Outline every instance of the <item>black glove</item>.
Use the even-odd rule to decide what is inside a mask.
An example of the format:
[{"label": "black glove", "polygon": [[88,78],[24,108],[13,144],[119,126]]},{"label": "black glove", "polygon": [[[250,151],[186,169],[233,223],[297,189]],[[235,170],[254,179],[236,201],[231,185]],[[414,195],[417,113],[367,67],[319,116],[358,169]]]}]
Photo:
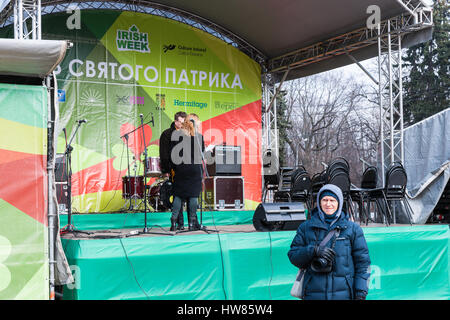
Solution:
[{"label": "black glove", "polygon": [[328,247],[320,246],[316,246],[314,250],[314,252],[315,256],[323,258],[330,262],[333,261],[333,260],[335,256],[335,251],[332,249]]}]

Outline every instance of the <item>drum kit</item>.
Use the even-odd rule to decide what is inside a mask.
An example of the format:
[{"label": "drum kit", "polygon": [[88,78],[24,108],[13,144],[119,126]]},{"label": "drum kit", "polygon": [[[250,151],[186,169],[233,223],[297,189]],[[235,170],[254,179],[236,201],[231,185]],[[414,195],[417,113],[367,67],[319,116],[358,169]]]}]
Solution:
[{"label": "drum kit", "polygon": [[[130,210],[137,209],[143,202],[147,198],[148,204],[151,207],[156,211],[162,211],[169,210],[172,204],[171,189],[172,185],[169,179],[162,177],[160,165],[160,157],[148,157],[145,168],[147,168],[145,176],[151,178],[158,178],[150,186],[144,187],[144,175],[137,175],[137,166],[135,161],[134,166],[134,176],[122,176],[122,197],[130,202],[128,208]],[[145,193],[147,191],[147,197],[144,197]],[[134,201],[134,206],[132,205],[131,201]]]}]

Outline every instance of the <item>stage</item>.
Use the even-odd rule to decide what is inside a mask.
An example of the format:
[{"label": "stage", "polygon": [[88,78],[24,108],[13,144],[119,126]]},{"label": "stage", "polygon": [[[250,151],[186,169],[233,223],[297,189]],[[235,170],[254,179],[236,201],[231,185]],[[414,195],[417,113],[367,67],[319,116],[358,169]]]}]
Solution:
[{"label": "stage", "polygon": [[[145,213],[77,214],[72,215],[72,220],[77,232],[62,235],[63,247],[76,281],[73,285],[64,286],[63,299],[89,300],[122,299],[179,300],[280,300],[294,299],[289,293],[297,271],[286,256],[296,231],[257,232],[252,225],[253,211],[203,211],[203,224],[208,228],[207,232],[202,231],[170,232],[170,212],[147,213],[147,225],[150,233],[144,234]],[[372,260],[368,299],[450,299],[449,241],[450,233],[448,225],[404,225],[388,226],[372,224],[363,227]],[[67,224],[67,216],[61,215],[61,228]]]}]

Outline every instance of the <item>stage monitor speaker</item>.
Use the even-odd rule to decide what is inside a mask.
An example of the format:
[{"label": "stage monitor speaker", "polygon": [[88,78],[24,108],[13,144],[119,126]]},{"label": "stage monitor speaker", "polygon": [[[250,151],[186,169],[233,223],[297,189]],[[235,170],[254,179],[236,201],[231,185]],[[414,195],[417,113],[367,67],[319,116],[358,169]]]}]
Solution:
[{"label": "stage monitor speaker", "polygon": [[221,176],[228,175],[241,176],[241,146],[216,145],[214,148],[212,153],[206,155],[207,161],[207,170],[209,176]]},{"label": "stage monitor speaker", "polygon": [[66,158],[64,153],[57,153],[55,159],[55,181],[58,182],[67,182],[68,180],[66,166]]},{"label": "stage monitor speaker", "polygon": [[297,230],[298,226],[303,222],[306,221],[306,217],[305,213],[306,207],[304,202],[290,202],[288,203],[263,203],[259,204],[254,213],[253,220],[253,225],[257,231],[266,231],[289,230]]}]

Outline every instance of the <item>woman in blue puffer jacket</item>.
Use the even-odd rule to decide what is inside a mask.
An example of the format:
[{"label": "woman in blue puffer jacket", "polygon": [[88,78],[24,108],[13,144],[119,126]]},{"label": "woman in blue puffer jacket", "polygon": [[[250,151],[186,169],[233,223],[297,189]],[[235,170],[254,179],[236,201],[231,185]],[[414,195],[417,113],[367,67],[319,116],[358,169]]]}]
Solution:
[{"label": "woman in blue puffer jacket", "polygon": [[[341,189],[335,185],[327,184],[321,188],[317,196],[317,207],[311,212],[311,218],[300,225],[291,245],[288,256],[292,264],[299,268],[306,268],[304,282],[303,299],[328,300],[364,300],[368,292],[368,282],[370,274],[370,259],[367,244],[361,227],[357,224],[348,220],[347,214],[342,209],[344,200]],[[321,242],[332,229],[338,231],[326,245],[318,246]],[[322,262],[322,266],[332,265],[331,270],[327,272],[318,262]]]}]

